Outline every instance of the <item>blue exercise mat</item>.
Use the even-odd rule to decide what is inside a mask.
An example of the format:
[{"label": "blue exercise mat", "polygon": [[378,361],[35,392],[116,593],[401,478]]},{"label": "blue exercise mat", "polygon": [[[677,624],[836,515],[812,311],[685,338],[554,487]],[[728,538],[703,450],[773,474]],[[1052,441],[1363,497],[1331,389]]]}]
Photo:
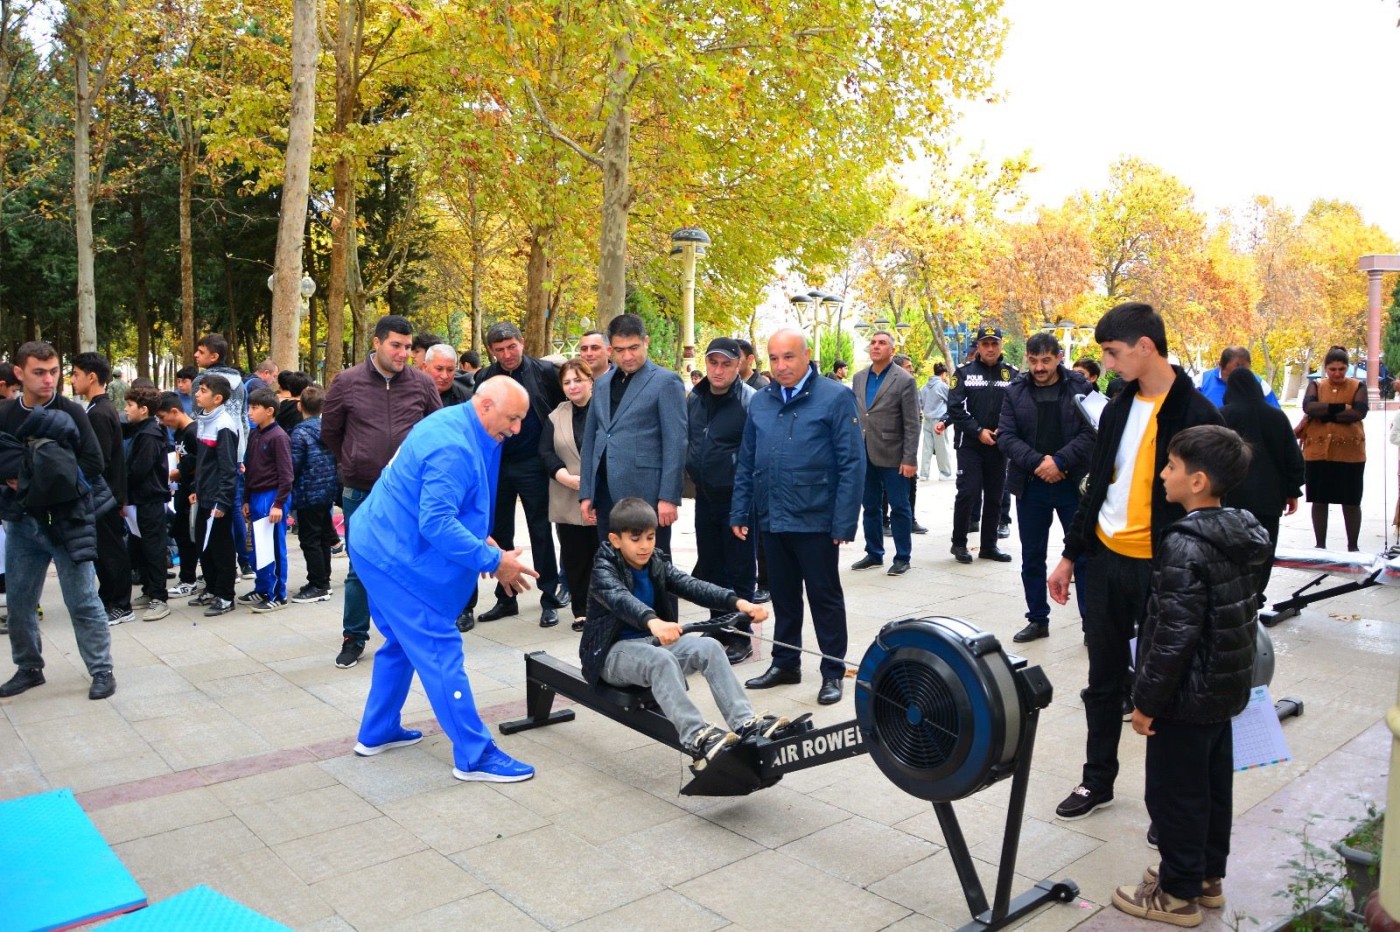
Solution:
[{"label": "blue exercise mat", "polygon": [[138,912],[120,918],[104,927],[122,932],[150,932],[170,930],[197,930],[201,932],[285,932],[286,927],[217,892],[206,886],[200,885]]},{"label": "blue exercise mat", "polygon": [[75,799],[71,788],[0,802],[0,905],[0,932],[26,932],[65,929],[140,908],[148,903],[146,896]]}]

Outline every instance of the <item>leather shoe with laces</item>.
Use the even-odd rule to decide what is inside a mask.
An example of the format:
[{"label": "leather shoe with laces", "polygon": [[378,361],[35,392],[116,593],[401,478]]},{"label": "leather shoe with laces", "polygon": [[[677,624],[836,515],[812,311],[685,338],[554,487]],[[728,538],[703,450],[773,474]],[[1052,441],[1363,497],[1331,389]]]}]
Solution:
[{"label": "leather shoe with laces", "polygon": [[1031,622],[1013,636],[1013,641],[1017,643],[1025,643],[1038,639],[1048,637],[1048,624],[1043,624]]},{"label": "leather shoe with laces", "polygon": [[492,608],[478,616],[478,622],[490,622],[517,615],[519,611],[517,601],[513,599],[498,599],[496,603]]},{"label": "leather shoe with laces", "polygon": [[819,704],[827,705],[834,704],[840,701],[842,697],[842,680],[838,678],[823,678],[817,697]]},{"label": "leather shoe with laces", "polygon": [[850,565],[852,570],[862,570],[879,566],[883,563],[882,559],[873,557],[868,554]]},{"label": "leather shoe with laces", "polygon": [[973,558],[967,547],[954,545],[950,550],[952,554],[959,563],[968,564],[972,563]]},{"label": "leather shoe with laces", "polygon": [[783,668],[771,666],[762,674],[745,682],[745,687],[749,689],[764,689],[782,685],[801,683],[801,669]]},{"label": "leather shoe with laces", "polygon": [[1012,555],[998,549],[993,548],[991,549],[984,549],[979,552],[978,558],[1003,563],[1008,563],[1013,561]]},{"label": "leather shoe with laces", "polygon": [[100,672],[93,675],[88,696],[89,700],[98,700],[105,699],[113,695],[116,690],[116,684],[114,676],[111,672]]},{"label": "leather shoe with laces", "polygon": [[21,668],[6,682],[0,686],[0,698],[6,698],[20,694],[34,687],[44,684],[46,680],[41,669],[33,668]]}]

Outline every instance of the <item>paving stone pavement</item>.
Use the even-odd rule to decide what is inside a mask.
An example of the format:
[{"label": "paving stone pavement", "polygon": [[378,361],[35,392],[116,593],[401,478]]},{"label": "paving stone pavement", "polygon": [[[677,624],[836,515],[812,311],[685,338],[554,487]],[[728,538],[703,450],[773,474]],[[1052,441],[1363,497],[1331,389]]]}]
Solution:
[{"label": "paving stone pavement", "polygon": [[[537,779],[518,785],[459,784],[450,775],[451,754],[420,688],[414,686],[404,716],[430,733],[422,745],[363,760],[350,753],[370,676],[370,653],[353,670],[336,669],[345,560],[337,559],[334,600],[260,616],[243,610],[212,620],[177,601],[165,620],[112,629],[118,692],[110,702],[91,702],[55,578],[44,590],[47,685],[0,703],[0,799],[69,786],[153,902],[203,882],[287,925],[302,929],[950,929],[969,919],[959,883],[931,806],[900,791],[864,756],[790,775],[775,787],[744,798],[702,799],[677,794],[687,775],[680,755],[582,708],[575,722],[499,739],[504,749],[538,767]],[[1232,928],[1241,915],[1265,923],[1289,910],[1282,891],[1305,825],[1315,843],[1339,838],[1368,801],[1382,801],[1390,752],[1382,716],[1395,697],[1400,646],[1400,588],[1377,588],[1328,601],[1272,630],[1278,664],[1272,693],[1302,698],[1307,712],[1284,725],[1294,761],[1236,775],[1234,841],[1226,911],[1211,913],[1202,929]],[[1044,878],[1074,878],[1082,893],[1075,902],[1044,907],[1020,927],[1038,930],[1148,927],[1105,906],[1114,886],[1132,881],[1156,858],[1144,842],[1143,742],[1125,728],[1115,806],[1084,820],[1062,823],[1052,810],[1078,780],[1085,734],[1080,700],[1087,664],[1073,605],[1053,610],[1050,637],[1016,651],[1045,669],[1057,691],[1040,722],[1017,866],[1017,893]],[[961,616],[994,633],[1008,646],[1025,613],[1017,564],[956,564],[947,553],[953,482],[920,483],[917,516],[932,532],[915,538],[913,569],[903,578],[843,570],[854,662],[886,621],[927,613]],[[522,599],[522,615],[465,634],[467,666],[483,716],[492,723],[521,715],[524,695],[523,651],[540,649],[576,661],[577,634],[537,627],[534,595]],[[1010,785],[1008,779],[955,806],[988,889],[994,882]],[[1383,448],[1374,425],[1363,549],[1378,550],[1395,494],[1395,448]],[[807,658],[807,682],[753,695],[758,705],[788,715],[809,711],[824,725],[852,717],[851,690],[836,708],[816,705],[815,661]],[[680,566],[694,563],[691,511],[684,507],[674,549]],[[1284,518],[1283,542],[1310,545],[1307,516]],[[1307,580],[1301,573],[1279,570],[1269,591],[1276,599]],[[305,580],[292,538],[292,590]],[[765,669],[757,658],[737,668],[742,679]],[[843,566],[862,555],[857,543],[843,550]]]}]

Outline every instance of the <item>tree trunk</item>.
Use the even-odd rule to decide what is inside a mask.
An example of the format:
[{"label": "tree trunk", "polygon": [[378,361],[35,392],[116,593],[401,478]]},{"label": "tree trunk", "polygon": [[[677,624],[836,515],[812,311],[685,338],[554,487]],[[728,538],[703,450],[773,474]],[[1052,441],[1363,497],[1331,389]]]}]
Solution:
[{"label": "tree trunk", "polygon": [[181,338],[180,355],[183,365],[194,365],[195,331],[195,308],[192,239],[191,204],[196,154],[189,149],[190,144],[187,140],[180,157],[179,200],[180,271],[181,279]]},{"label": "tree trunk", "polygon": [[604,329],[607,323],[624,312],[626,291],[627,232],[631,193],[628,182],[630,133],[629,92],[631,37],[624,29],[614,42],[612,70],[604,106],[607,117],[602,148],[603,193],[599,253],[598,294],[597,300],[599,329]]},{"label": "tree trunk", "polygon": [[302,255],[309,188],[309,173],[314,129],[316,64],[319,51],[317,4],[312,0],[293,0],[293,39],[291,100],[286,157],[274,268],[271,332],[271,357],[279,369],[299,369],[299,361]]},{"label": "tree trunk", "polygon": [[74,140],[73,190],[77,255],[77,330],[79,351],[96,351],[96,321],[92,214],[94,199],[92,190],[91,165],[92,95],[86,39],[76,42],[74,62],[76,81]]},{"label": "tree trunk", "polygon": [[131,265],[133,289],[133,310],[137,335],[137,373],[139,377],[150,377],[151,329],[148,312],[149,303],[146,258],[147,231],[145,226],[141,198],[138,193],[132,202],[132,244]]},{"label": "tree trunk", "polygon": [[550,227],[535,225],[530,230],[526,288],[525,353],[537,357],[548,355],[547,337],[548,297],[552,263],[549,254]]}]

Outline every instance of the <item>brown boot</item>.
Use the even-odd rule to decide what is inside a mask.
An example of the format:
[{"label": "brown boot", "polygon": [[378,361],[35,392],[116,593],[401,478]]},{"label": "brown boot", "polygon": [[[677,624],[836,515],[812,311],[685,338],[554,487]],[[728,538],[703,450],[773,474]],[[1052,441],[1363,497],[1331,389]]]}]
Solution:
[{"label": "brown boot", "polygon": [[1136,886],[1128,885],[1117,887],[1111,898],[1113,906],[1130,915],[1183,927],[1196,927],[1203,921],[1203,915],[1195,899],[1180,899],[1161,889],[1155,879]]},{"label": "brown boot", "polygon": [[[1203,882],[1201,895],[1197,898],[1197,902],[1201,907],[1215,909],[1223,908],[1226,902],[1223,892],[1223,878],[1206,878]],[[1143,882],[1158,883],[1158,867],[1149,867],[1144,870]]]}]

